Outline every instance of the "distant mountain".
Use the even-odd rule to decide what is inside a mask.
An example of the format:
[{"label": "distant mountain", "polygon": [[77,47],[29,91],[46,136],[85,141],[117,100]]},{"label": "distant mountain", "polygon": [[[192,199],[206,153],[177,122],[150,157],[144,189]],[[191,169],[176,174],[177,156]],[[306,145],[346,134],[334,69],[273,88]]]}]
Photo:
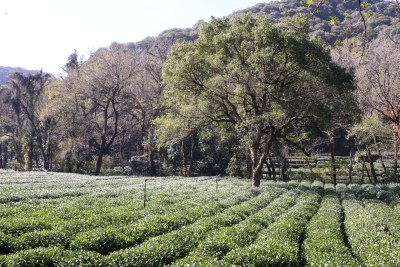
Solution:
[{"label": "distant mountain", "polygon": [[19,72],[27,74],[34,72],[35,71],[24,69],[25,68],[15,67],[4,67],[0,66],[0,85],[6,83],[7,80],[10,74],[14,72]]}]

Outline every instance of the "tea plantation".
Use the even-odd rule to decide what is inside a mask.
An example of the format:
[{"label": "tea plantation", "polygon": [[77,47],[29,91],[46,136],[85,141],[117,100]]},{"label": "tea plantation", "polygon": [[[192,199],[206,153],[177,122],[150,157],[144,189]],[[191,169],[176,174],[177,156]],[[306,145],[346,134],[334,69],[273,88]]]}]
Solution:
[{"label": "tea plantation", "polygon": [[376,185],[340,184],[335,187],[331,184],[314,181],[271,182],[263,181],[261,188],[253,189],[249,180],[229,178],[204,177],[192,178],[172,177],[148,179],[137,177],[95,177],[80,175],[37,172],[27,173],[0,171],[0,266],[238,266],[400,266],[400,184]]}]

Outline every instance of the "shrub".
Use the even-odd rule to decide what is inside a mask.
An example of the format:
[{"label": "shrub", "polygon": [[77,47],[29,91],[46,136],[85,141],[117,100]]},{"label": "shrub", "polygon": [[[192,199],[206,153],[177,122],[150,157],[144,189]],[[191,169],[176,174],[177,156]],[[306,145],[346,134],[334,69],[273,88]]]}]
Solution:
[{"label": "shrub", "polygon": [[102,254],[106,254],[113,251],[121,249],[126,248],[134,244],[131,238],[126,235],[120,231],[120,229],[113,227],[109,226],[104,228],[97,228],[86,232],[80,233],[72,240],[70,245],[71,249],[83,249],[97,252]]},{"label": "shrub", "polygon": [[380,188],[374,185],[366,184],[362,184],[364,185],[361,185],[362,190],[359,196],[363,198],[376,198],[376,194],[379,192]]},{"label": "shrub", "polygon": [[387,203],[389,203],[393,201],[394,199],[395,201],[396,195],[392,192],[388,191],[380,190],[376,195],[377,198]]},{"label": "shrub", "polygon": [[48,267],[57,266],[57,263],[64,257],[66,252],[63,249],[55,247],[51,247],[47,248],[39,248],[27,250],[20,251],[15,254],[10,254],[4,258],[6,266],[35,267]]},{"label": "shrub", "polygon": [[57,267],[91,267],[104,266],[108,266],[101,255],[97,253],[88,251],[82,251],[70,251],[63,256],[57,263]]},{"label": "shrub", "polygon": [[14,219],[8,218],[2,218],[0,221],[0,231],[6,234],[19,235],[23,233],[34,231],[36,230],[51,229],[51,224],[50,220],[46,220],[46,218],[42,219],[29,217],[18,217]]},{"label": "shrub", "polygon": [[0,232],[0,254],[6,254],[11,252],[12,250],[12,237],[9,235],[7,235],[2,232]]},{"label": "shrub", "polygon": [[324,192],[324,183],[320,181],[314,181],[311,185],[311,187],[310,188],[315,191],[322,195]]},{"label": "shrub", "polygon": [[14,250],[28,249],[40,247],[58,246],[59,247],[68,247],[71,238],[70,233],[61,229],[56,230],[48,230],[36,231],[25,233],[20,236],[15,240],[14,245]]},{"label": "shrub", "polygon": [[0,261],[0,266],[9,266],[32,267],[51,267],[55,266],[60,267],[68,267],[77,266],[81,267],[108,266],[100,254],[92,252],[84,251],[74,251],[64,250],[58,247],[49,247],[47,248],[39,248],[27,250],[20,251],[15,254],[11,254],[3,257]]},{"label": "shrub", "polygon": [[335,186],[331,183],[325,183],[324,185],[324,189],[325,193],[330,194],[335,193],[336,191]]}]

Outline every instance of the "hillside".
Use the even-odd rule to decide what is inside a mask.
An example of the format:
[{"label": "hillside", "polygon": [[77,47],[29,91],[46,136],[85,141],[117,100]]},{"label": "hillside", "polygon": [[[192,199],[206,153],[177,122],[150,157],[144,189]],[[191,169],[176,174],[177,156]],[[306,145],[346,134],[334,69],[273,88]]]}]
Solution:
[{"label": "hillside", "polygon": [[[353,0],[334,0],[321,5],[309,24],[310,35],[320,38],[330,45],[338,40],[341,41],[347,38],[363,33],[364,27],[360,16],[358,2]],[[366,21],[368,38],[373,39],[381,32],[392,35],[400,32],[400,11],[399,4],[392,1],[374,0],[369,2],[364,12]],[[307,8],[301,1],[295,0],[287,0],[285,1],[273,1],[266,3],[259,4],[250,8],[236,12],[233,15],[241,14],[250,12],[254,14],[264,14],[270,18],[271,22],[276,23],[281,22],[290,18],[302,16],[309,17],[315,7],[316,0],[313,5]],[[336,16],[337,20],[332,23],[331,18]]]},{"label": "hillside", "polygon": [[6,82],[8,77],[11,73],[16,72],[29,73],[33,71],[31,71],[23,68],[17,67],[6,67],[0,66],[0,84],[4,84]]},{"label": "hillside", "polygon": [[[360,16],[358,2],[353,0],[333,0],[321,5],[308,24],[308,29],[311,36],[319,38],[331,46],[336,42],[355,36],[360,35],[364,33],[364,27]],[[370,40],[376,38],[379,33],[389,34],[391,35],[400,33],[400,7],[398,3],[392,1],[376,0],[371,0],[364,11],[367,27],[367,35]],[[309,7],[301,3],[304,1],[294,0],[284,0],[282,1],[272,1],[258,4],[252,7],[229,14],[227,17],[230,17],[246,13],[260,14],[268,16],[272,23],[277,23],[285,21],[291,18],[302,16],[309,17],[312,12],[315,8],[315,4]],[[129,44],[130,48],[151,44],[153,41],[168,40],[170,44],[183,40],[188,41],[196,39],[202,21],[199,21],[193,28],[183,29],[172,29],[164,31],[158,36],[154,38],[150,37],[136,43]],[[336,17],[334,24],[330,17]]]}]

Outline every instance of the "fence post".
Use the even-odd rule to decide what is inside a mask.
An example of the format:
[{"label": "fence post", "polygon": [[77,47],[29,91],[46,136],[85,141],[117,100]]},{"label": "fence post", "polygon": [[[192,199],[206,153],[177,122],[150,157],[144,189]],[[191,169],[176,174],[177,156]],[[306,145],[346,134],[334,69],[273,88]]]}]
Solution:
[{"label": "fence post", "polygon": [[146,207],[147,197],[147,180],[149,179],[145,179],[144,182],[145,182],[144,185],[144,190],[143,201],[143,205],[144,209]]},{"label": "fence post", "polygon": [[349,179],[350,183],[352,183],[352,179],[353,163],[353,158],[352,151],[350,151],[350,159],[349,174]]}]

